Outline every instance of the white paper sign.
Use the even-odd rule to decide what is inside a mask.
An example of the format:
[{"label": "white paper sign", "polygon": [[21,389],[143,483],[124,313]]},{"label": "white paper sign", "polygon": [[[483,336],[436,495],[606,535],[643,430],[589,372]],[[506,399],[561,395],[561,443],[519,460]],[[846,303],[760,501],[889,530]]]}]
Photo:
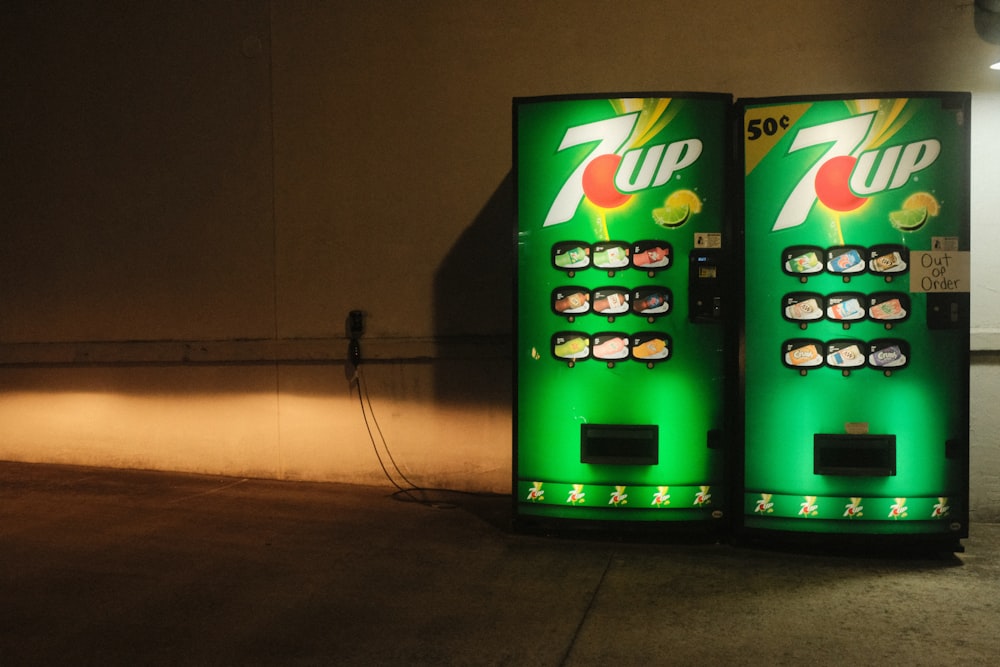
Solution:
[{"label": "white paper sign", "polygon": [[970,253],[958,251],[910,251],[910,293],[970,293]]}]

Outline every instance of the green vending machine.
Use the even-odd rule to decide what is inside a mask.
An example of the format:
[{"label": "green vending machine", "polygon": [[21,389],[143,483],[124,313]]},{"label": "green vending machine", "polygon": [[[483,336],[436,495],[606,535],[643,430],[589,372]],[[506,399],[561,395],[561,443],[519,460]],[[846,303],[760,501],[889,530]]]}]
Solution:
[{"label": "green vending machine", "polygon": [[724,394],[727,388],[724,317],[729,306],[731,236],[728,226],[727,177],[732,161],[732,97],[720,94],[633,94],[515,99],[513,103],[516,210],[516,311],[513,485],[515,523],[522,527],[696,528],[714,532],[722,523],[725,496],[724,443],[728,435]]},{"label": "green vending machine", "polygon": [[744,211],[740,237],[744,292],[740,339],[740,387],[744,443],[737,467],[742,486],[737,531],[750,538],[903,544],[915,542],[958,551],[968,534],[969,332],[969,205],[970,95],[965,93],[919,93],[910,95],[875,95],[740,100]]}]

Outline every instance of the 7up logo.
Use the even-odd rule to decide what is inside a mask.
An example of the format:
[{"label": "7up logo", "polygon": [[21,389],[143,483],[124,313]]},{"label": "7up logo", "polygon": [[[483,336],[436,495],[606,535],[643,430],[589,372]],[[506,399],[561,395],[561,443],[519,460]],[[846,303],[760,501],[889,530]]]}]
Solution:
[{"label": "7up logo", "polygon": [[605,209],[616,208],[626,203],[634,193],[658,187],[667,183],[674,173],[693,164],[702,154],[702,142],[696,138],[642,147],[632,147],[632,140],[640,113],[636,112],[569,128],[566,132],[559,146],[558,151],[594,142],[594,148],[568,177],[556,196],[542,226],[551,226],[569,221],[576,213],[585,196],[592,204]]},{"label": "7up logo", "polygon": [[786,201],[775,222],[772,231],[794,227],[802,224],[817,200],[834,211],[847,212],[857,209],[872,195],[902,187],[907,184],[912,175],[932,165],[940,154],[941,146],[938,140],[930,139],[873,150],[863,150],[864,142],[870,131],[875,116],[873,112],[802,129],[797,133],[788,150],[789,154],[810,147],[830,144],[828,150],[807,170]]}]

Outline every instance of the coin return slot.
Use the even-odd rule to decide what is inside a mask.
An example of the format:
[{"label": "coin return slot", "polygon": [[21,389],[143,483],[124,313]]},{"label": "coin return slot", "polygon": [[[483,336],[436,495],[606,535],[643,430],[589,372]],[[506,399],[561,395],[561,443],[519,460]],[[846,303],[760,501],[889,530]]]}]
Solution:
[{"label": "coin return slot", "polygon": [[629,425],[583,424],[581,428],[581,462],[593,464],[626,465],[658,465],[658,425]]},{"label": "coin return slot", "polygon": [[896,472],[895,435],[880,435],[814,434],[814,473],[819,475],[868,476],[894,476]]}]

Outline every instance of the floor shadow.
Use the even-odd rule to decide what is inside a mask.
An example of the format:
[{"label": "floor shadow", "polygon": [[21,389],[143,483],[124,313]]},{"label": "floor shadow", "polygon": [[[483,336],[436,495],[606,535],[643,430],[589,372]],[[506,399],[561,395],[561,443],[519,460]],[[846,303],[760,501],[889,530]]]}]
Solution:
[{"label": "floor shadow", "polygon": [[448,489],[433,489],[415,488],[400,490],[393,494],[394,499],[401,502],[419,503],[432,509],[445,510],[459,510],[476,517],[501,533],[514,533],[511,509],[512,500],[510,494],[465,492]]}]

